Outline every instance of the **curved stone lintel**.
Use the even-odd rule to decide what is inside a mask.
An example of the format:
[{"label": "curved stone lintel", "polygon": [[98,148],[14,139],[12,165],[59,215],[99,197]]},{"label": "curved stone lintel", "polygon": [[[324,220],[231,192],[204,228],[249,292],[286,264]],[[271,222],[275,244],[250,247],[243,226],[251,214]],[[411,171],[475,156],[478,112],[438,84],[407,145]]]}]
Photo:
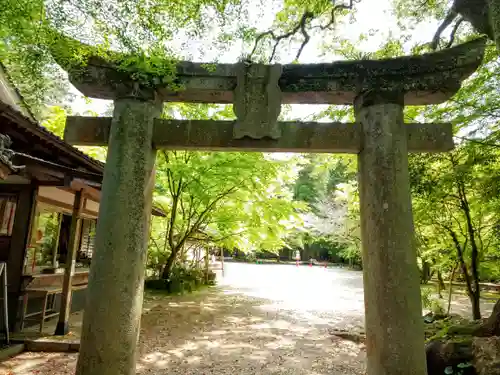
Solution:
[{"label": "curved stone lintel", "polygon": [[[317,64],[294,64],[284,65],[279,85],[283,94],[283,103],[351,105],[358,93],[373,89],[393,90],[403,92],[405,105],[416,105],[437,104],[445,101],[454,95],[459,89],[463,80],[470,76],[481,64],[484,53],[486,38],[480,38],[452,48],[422,55],[379,60],[341,61],[331,63]],[[206,103],[232,103],[237,79],[237,64],[210,64],[187,62],[178,62],[176,83],[183,88],[175,91],[160,83],[156,83],[156,92],[161,100]],[[86,66],[77,68],[68,68],[71,81],[85,96],[104,99],[114,99],[129,94],[133,83],[128,72],[118,71],[114,65],[105,61],[98,57],[91,57]],[[152,77],[151,82],[160,82],[162,77]]]}]

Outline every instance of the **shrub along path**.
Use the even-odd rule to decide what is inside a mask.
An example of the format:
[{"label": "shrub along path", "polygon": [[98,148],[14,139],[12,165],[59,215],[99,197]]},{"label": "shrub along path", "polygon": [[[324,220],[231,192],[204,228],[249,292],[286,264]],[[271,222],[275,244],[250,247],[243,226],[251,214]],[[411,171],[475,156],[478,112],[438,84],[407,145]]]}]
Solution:
[{"label": "shrub along path", "polygon": [[[140,342],[140,354],[137,366],[137,374],[307,374],[311,375],[328,374],[363,374],[364,354],[362,346],[329,335],[329,324],[316,324],[288,310],[269,308],[272,301],[246,296],[228,287],[219,287],[205,290],[191,295],[175,297],[156,295],[148,298],[149,310],[143,315]],[[74,373],[77,354],[43,353],[25,353],[0,365],[0,374],[26,375],[31,374],[45,375],[54,374],[68,375]]]}]

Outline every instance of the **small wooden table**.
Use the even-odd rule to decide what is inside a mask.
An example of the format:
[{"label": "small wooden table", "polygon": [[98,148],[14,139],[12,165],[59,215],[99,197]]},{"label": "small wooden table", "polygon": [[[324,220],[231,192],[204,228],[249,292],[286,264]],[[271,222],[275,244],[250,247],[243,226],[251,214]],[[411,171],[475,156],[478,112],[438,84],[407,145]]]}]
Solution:
[{"label": "small wooden table", "polygon": [[[59,315],[59,312],[54,309],[55,299],[55,295],[62,293],[62,286],[40,286],[36,287],[29,287],[24,290],[23,297],[23,306],[20,327],[21,332],[24,327],[24,322],[27,320],[32,320],[31,318],[40,316],[40,326],[39,330],[41,334],[43,331],[44,324],[46,320]],[[44,301],[43,302],[42,310],[27,314],[28,301],[29,297],[42,297]],[[87,284],[72,285],[72,291],[79,290],[87,288]]]}]

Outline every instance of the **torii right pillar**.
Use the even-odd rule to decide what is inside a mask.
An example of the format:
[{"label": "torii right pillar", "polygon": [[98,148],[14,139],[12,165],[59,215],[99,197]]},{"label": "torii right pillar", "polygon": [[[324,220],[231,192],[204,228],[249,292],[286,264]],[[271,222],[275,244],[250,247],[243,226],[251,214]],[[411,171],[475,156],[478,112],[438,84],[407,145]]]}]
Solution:
[{"label": "torii right pillar", "polygon": [[355,113],[357,122],[361,124],[361,150],[358,156],[358,169],[361,219],[362,253],[364,276],[365,319],[367,362],[367,375],[401,375],[403,368],[405,375],[426,375],[426,360],[424,350],[424,334],[418,270],[415,250],[408,167],[407,133],[403,119],[404,95],[398,92],[370,92],[358,96],[355,102]]}]

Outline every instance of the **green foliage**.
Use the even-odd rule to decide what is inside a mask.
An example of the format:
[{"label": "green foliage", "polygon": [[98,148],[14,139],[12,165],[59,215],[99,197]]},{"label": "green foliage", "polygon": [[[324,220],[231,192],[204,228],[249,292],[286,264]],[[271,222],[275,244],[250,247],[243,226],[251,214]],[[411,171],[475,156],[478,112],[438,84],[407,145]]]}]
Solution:
[{"label": "green foliage", "polygon": [[[150,244],[150,259],[155,267],[166,258],[166,268],[172,267],[175,259],[191,245],[206,249],[215,246],[221,248],[242,250],[246,252],[258,250],[277,251],[286,245],[286,235],[301,223],[296,211],[303,206],[292,200],[292,193],[288,186],[296,179],[293,170],[294,160],[279,160],[263,153],[254,153],[175,151],[160,151],[157,158],[156,181],[154,200],[167,214],[166,219],[154,219],[152,227],[152,236]],[[164,112],[165,116],[180,116],[194,119],[227,117],[227,109],[214,106],[188,105],[168,105]]]},{"label": "green foliage", "polygon": [[282,189],[281,185],[288,177],[286,173],[287,167],[284,163],[267,159],[265,155],[258,153],[245,154],[241,153],[175,152],[162,152],[158,160],[155,200],[168,214],[169,225],[168,230],[177,241],[173,240],[173,247],[188,239],[210,242],[228,248],[251,250],[255,248],[276,249],[283,245],[281,234],[286,229],[294,215],[294,206],[290,200],[290,193]]},{"label": "green foliage", "polygon": [[154,278],[145,281],[145,288],[152,290],[164,290],[171,294],[179,294],[190,293],[206,285],[215,285],[216,279],[216,275],[213,271],[209,270],[208,271],[193,267],[190,268],[182,265],[178,265],[172,269],[169,279],[160,279]]},{"label": "green foliage", "polygon": [[435,296],[434,295],[432,288],[428,287],[421,287],[421,299],[423,308],[428,310],[435,316],[441,316],[445,315],[445,310],[442,301]]},{"label": "green foliage", "polygon": [[51,262],[53,257],[57,241],[58,235],[57,230],[58,232],[59,226],[60,214],[53,212],[40,212],[38,215],[38,228],[42,229],[43,235],[40,248],[41,258],[41,265],[45,265]]},{"label": "green foliage", "polygon": [[[304,230],[294,234],[294,247],[303,248],[306,254],[323,259],[328,259],[332,261],[347,261],[351,265],[361,265],[358,200],[356,186],[356,169],[355,159],[350,156],[339,156],[316,154],[310,154],[302,158],[301,165],[294,187],[294,199],[307,203],[310,211],[303,214],[306,226]],[[343,116],[343,114],[337,114],[332,110],[327,116]]]},{"label": "green foliage", "polygon": [[[222,21],[228,11],[238,4],[239,0],[214,0],[178,1],[156,0],[151,1],[137,0],[125,0],[116,2],[75,1],[77,0],[44,2],[39,0],[7,0],[2,3],[2,11],[0,15],[0,61],[7,65],[11,77],[21,91],[27,103],[37,115],[42,115],[44,104],[60,104],[67,95],[69,86],[61,71],[55,64],[54,58],[67,67],[84,65],[91,54],[115,61],[121,69],[133,72],[132,76],[140,81],[150,83],[159,78],[162,83],[172,84],[174,77],[172,69],[173,54],[167,47],[180,29],[191,32],[205,33],[213,24],[204,21],[204,16],[211,14],[214,20]],[[89,44],[84,45],[71,41],[71,38]],[[118,56],[117,51],[126,55]]]},{"label": "green foliage", "polygon": [[436,298],[435,298],[431,300],[430,311],[435,315],[443,315],[445,314],[445,310],[442,301]]},{"label": "green foliage", "polygon": [[428,309],[430,309],[432,301],[432,291],[430,288],[424,287],[425,288],[421,288],[421,299],[423,308]]}]

